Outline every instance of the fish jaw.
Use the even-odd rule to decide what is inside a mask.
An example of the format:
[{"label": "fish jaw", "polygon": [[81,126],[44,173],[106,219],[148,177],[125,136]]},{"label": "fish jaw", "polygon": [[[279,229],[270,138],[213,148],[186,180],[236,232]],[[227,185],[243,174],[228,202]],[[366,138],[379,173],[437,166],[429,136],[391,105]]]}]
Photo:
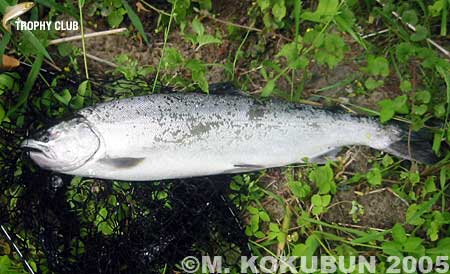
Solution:
[{"label": "fish jaw", "polygon": [[27,139],[21,143],[20,147],[25,149],[30,158],[42,168],[47,169],[51,169],[52,165],[51,166],[52,161],[55,157],[54,153],[51,151],[45,143],[31,139]]}]

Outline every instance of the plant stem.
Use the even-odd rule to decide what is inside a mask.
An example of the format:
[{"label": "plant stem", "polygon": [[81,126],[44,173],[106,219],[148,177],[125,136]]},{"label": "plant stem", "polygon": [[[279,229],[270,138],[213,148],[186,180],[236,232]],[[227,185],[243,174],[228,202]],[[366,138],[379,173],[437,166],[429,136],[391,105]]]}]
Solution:
[{"label": "plant stem", "polygon": [[175,1],[172,6],[172,8],[168,25],[164,33],[164,42],[160,60],[158,64],[156,75],[154,80],[152,90],[152,92],[153,94],[156,88],[156,85],[159,75],[161,67],[163,57],[164,57],[166,45],[170,30],[174,14],[175,6],[176,8],[177,1]]},{"label": "plant stem", "polygon": [[85,41],[84,30],[83,21],[83,17],[82,6],[80,0],[78,2],[78,3],[80,19],[81,37],[82,42],[83,56],[85,71],[86,79],[89,79],[89,76],[87,62],[86,50]]}]

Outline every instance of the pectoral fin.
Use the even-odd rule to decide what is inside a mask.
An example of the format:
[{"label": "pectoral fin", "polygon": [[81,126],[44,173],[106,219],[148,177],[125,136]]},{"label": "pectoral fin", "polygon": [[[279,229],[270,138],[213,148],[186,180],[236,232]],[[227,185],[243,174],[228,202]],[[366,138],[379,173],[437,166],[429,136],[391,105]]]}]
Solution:
[{"label": "pectoral fin", "polygon": [[135,158],[127,157],[124,157],[120,158],[106,158],[99,160],[99,162],[105,165],[111,166],[115,168],[122,169],[131,168],[136,166],[140,164],[145,158]]}]

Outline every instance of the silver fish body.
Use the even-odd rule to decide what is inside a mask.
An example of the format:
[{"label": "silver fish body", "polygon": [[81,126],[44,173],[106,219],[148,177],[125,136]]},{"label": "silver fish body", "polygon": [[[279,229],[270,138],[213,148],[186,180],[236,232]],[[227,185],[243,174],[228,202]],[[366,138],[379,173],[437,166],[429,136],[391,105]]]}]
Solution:
[{"label": "silver fish body", "polygon": [[[405,131],[395,125],[381,125],[374,118],[357,116],[273,99],[259,100],[251,97],[232,95],[210,95],[195,93],[175,93],[171,94],[159,94],[123,99],[100,104],[80,110],[71,125],[58,125],[50,129],[46,140],[26,140],[22,146],[40,150],[46,145],[49,152],[44,156],[35,151],[29,155],[39,164],[46,160],[42,167],[69,174],[109,179],[137,181],[191,177],[218,174],[243,172],[287,165],[302,162],[306,159],[314,160],[340,147],[351,145],[363,145],[389,152],[407,159],[417,158],[424,159],[421,155],[414,157],[405,153],[404,146],[399,149],[397,145],[403,143]],[[61,158],[63,154],[72,159],[70,165],[54,167],[48,157]],[[69,142],[72,149],[59,153],[57,147]],[[61,135],[72,138],[52,147],[52,140],[62,139]],[[72,134],[66,133],[76,126],[78,130]]]}]

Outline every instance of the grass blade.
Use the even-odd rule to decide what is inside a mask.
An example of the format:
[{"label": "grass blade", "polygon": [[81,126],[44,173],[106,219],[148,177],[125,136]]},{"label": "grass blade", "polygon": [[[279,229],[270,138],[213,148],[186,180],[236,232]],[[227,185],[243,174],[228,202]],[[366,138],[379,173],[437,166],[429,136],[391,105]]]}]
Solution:
[{"label": "grass blade", "polygon": [[446,118],[446,124],[447,124],[450,113],[450,72],[442,67],[440,66],[438,66],[436,67],[438,71],[444,79],[446,84],[447,109]]},{"label": "grass blade", "polygon": [[45,57],[53,62],[53,61],[45,47],[41,42],[32,32],[28,30],[24,30],[23,33],[26,39],[25,40],[30,42],[34,47],[37,51],[36,54],[45,56]]},{"label": "grass blade", "polygon": [[[0,57],[2,56],[5,50],[7,44],[9,43],[11,36],[9,33],[5,33],[3,37],[0,42]],[[0,67],[2,64],[2,58],[0,58]]]},{"label": "grass blade", "polygon": [[12,107],[12,108],[8,110],[8,112],[7,116],[11,116],[9,115],[12,114],[28,100],[29,94],[39,74],[44,58],[43,54],[38,54],[34,62],[25,82],[24,87],[21,94],[20,95],[17,104]]},{"label": "grass blade", "polygon": [[367,45],[366,44],[359,34],[353,29],[351,24],[340,15],[336,15],[334,19],[337,25],[344,31],[350,34],[355,41],[361,46],[365,49],[367,49]]},{"label": "grass blade", "polygon": [[448,2],[444,0],[442,3],[443,6],[441,18],[441,30],[440,35],[442,36],[446,36],[447,34],[447,26],[448,8]]},{"label": "grass blade", "polygon": [[127,11],[128,16],[130,19],[135,28],[136,28],[141,35],[145,41],[147,45],[150,45],[148,39],[141,21],[137,14],[135,13],[132,7],[128,4],[126,0],[122,0],[122,3],[125,8]]}]

